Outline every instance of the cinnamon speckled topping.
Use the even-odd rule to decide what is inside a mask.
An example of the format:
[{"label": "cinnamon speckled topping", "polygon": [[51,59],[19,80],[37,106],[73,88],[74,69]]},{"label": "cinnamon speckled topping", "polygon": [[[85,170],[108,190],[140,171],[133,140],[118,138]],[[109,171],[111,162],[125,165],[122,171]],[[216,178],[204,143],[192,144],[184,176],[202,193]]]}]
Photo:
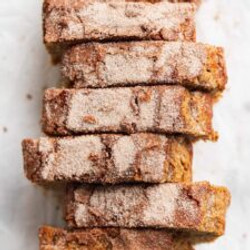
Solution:
[{"label": "cinnamon speckled topping", "polygon": [[187,139],[179,137],[167,137],[162,135],[148,134],[134,134],[130,136],[106,134],[107,135],[93,135],[73,137],[57,138],[42,138],[38,140],[27,139],[23,141],[24,167],[27,178],[36,183],[48,183],[61,181],[66,182],[105,183],[138,182],[160,183],[165,182],[185,182],[191,181],[192,171],[191,172],[192,158],[192,143]]},{"label": "cinnamon speckled topping", "polygon": [[58,228],[44,226],[39,229],[40,250],[56,249],[73,250],[71,249],[88,250],[108,250],[112,249],[117,250],[143,250],[141,249],[150,250],[194,250],[187,239],[185,240],[171,233],[164,230],[142,229],[128,229],[108,228],[104,229],[98,228],[78,230],[69,231]]},{"label": "cinnamon speckled topping", "polygon": [[43,129],[47,134],[60,135],[78,134],[108,132],[121,133],[150,132],[176,134],[183,134],[199,138],[210,138],[213,133],[211,121],[212,117],[212,99],[210,95],[205,94],[198,92],[190,92],[184,88],[179,86],[159,86],[157,87],[111,88],[107,89],[50,89],[46,90],[44,98]]},{"label": "cinnamon speckled topping", "polygon": [[58,61],[61,56],[62,51],[70,44],[75,44],[80,42],[99,41],[136,40],[155,40],[178,41],[195,41],[196,37],[195,24],[194,16],[197,8],[195,4],[185,3],[173,4],[166,1],[139,1],[109,0],[105,1],[101,0],[97,1],[89,0],[45,0],[43,9],[44,31],[44,41],[47,47],[53,56],[55,61]]},{"label": "cinnamon speckled topping", "polygon": [[62,63],[62,72],[65,78],[71,82],[73,86],[78,88],[85,87],[105,87],[120,86],[143,85],[172,84],[178,84],[186,86],[193,89],[199,89],[214,92],[222,91],[225,87],[227,79],[223,49],[222,48],[199,43],[181,42],[145,41],[141,42],[128,42],[101,44],[97,43],[78,45],[69,49],[64,55]]},{"label": "cinnamon speckled topping", "polygon": [[44,4],[44,38],[46,43],[52,43],[81,40],[83,41],[113,39],[161,39],[170,41],[181,40],[195,40],[194,16],[196,8],[193,4],[171,4],[164,1],[154,3],[144,2],[109,1],[77,0],[67,0],[61,1],[47,0]]},{"label": "cinnamon speckled topping", "polygon": [[67,209],[66,218],[69,226],[78,227],[126,227],[130,228],[137,227],[142,227],[165,228],[177,230],[186,230],[203,234],[220,235],[224,233],[225,219],[225,213],[230,201],[230,194],[226,188],[218,187],[213,186],[206,182],[186,184],[169,184],[153,185],[109,186],[105,187],[97,186],[82,186],[69,188],[67,202]]}]

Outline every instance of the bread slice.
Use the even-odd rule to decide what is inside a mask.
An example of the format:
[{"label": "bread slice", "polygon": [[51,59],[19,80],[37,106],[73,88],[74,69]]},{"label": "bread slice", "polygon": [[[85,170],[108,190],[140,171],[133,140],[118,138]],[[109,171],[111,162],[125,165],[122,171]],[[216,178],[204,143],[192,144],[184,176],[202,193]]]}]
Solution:
[{"label": "bread slice", "polygon": [[68,231],[60,228],[56,228],[47,226],[42,226],[39,231],[40,250],[71,250],[75,249],[80,250],[140,250],[193,250],[193,248],[189,242],[171,233],[164,230],[142,229],[130,229],[108,228],[104,229],[98,228],[79,230]]},{"label": "bread slice", "polygon": [[149,132],[173,134],[182,134],[197,138],[203,138],[208,139],[212,138],[214,134],[211,123],[212,117],[212,99],[210,95],[198,92],[191,92],[180,86],[158,86],[156,87],[141,87],[119,88],[97,89],[50,89],[46,90],[44,98],[43,118],[42,120],[44,132],[50,135],[63,135],[97,133],[122,133]]},{"label": "bread slice", "polygon": [[71,44],[75,44],[80,42],[99,41],[136,40],[142,40],[195,41],[196,37],[195,24],[194,16],[197,8],[195,4],[185,3],[178,4],[168,3],[168,1],[143,1],[107,0],[45,0],[43,10],[44,41],[51,54],[53,55],[55,62],[59,58],[64,48]]},{"label": "bread slice", "polygon": [[143,41],[141,42],[128,42],[101,44],[99,43],[81,44],[71,48],[65,53],[62,63],[62,70],[63,76],[77,88],[88,87],[102,87],[125,86],[143,85],[176,84],[182,85],[192,89],[198,89],[216,93],[224,90],[227,79],[223,48],[198,43],[184,42],[144,41]]},{"label": "bread slice", "polygon": [[201,235],[210,235],[219,236],[224,233],[225,221],[225,213],[230,201],[230,196],[229,192],[226,188],[213,186],[206,182],[186,184],[171,184],[137,185],[99,186],[71,186],[68,191],[67,196],[66,220],[69,226],[78,228],[87,227],[100,227],[153,228],[163,228],[198,233]]},{"label": "bread slice", "polygon": [[27,139],[23,141],[24,168],[27,178],[36,183],[73,182],[113,184],[117,183],[138,182],[158,183],[171,182],[187,182],[191,181],[192,173],[191,169],[192,161],[192,144],[188,139],[172,137],[167,137],[162,135],[148,134],[134,134],[130,136],[122,135],[107,134],[105,135],[92,135],[75,137],[55,138],[42,138],[38,140]]}]

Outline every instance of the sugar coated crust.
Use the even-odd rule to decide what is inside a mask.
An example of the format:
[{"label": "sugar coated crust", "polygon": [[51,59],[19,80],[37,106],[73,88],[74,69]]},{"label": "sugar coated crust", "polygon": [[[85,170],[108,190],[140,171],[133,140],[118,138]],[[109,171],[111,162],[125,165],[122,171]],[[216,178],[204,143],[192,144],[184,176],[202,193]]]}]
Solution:
[{"label": "sugar coated crust", "polygon": [[24,170],[28,179],[35,183],[44,184],[58,182],[72,182],[112,184],[118,183],[139,182],[153,183],[176,182],[190,182],[192,178],[192,143],[187,138],[179,137],[167,137],[163,135],[149,134],[135,134],[128,136],[124,135],[106,134],[101,135],[90,135],[74,137],[54,138],[44,137],[37,140],[33,139],[27,139],[23,141]]},{"label": "sugar coated crust", "polygon": [[42,124],[44,132],[50,135],[75,135],[91,133],[125,133],[148,132],[170,134],[183,134],[194,138],[213,139],[215,134],[212,127],[212,114],[213,100],[211,96],[197,91],[191,92],[180,86],[159,86],[155,87],[139,87],[119,88],[97,89],[47,89],[44,96]]},{"label": "sugar coated crust", "polygon": [[69,186],[67,197],[66,221],[70,227],[119,227],[134,228],[141,227],[174,229],[173,230],[194,232],[206,235],[220,236],[224,233],[225,223],[225,216],[227,208],[230,202],[230,193],[226,188],[213,186],[206,182],[199,182],[201,183],[183,184],[140,185],[124,185],[101,187],[103,186],[90,186],[86,185],[78,186]]},{"label": "sugar coated crust", "polygon": [[139,42],[129,42],[107,43],[103,44],[99,43],[95,43],[83,44],[72,47],[64,54],[61,67],[64,78],[77,88],[90,87],[96,88],[103,87],[125,86],[146,85],[156,85],[171,84],[182,85],[192,89],[198,89],[214,93],[220,92],[224,90],[227,80],[224,52],[222,48],[200,43],[186,42],[143,41]]},{"label": "sugar coated crust", "polygon": [[71,44],[75,44],[80,42],[101,41],[136,40],[155,40],[178,41],[195,41],[196,37],[195,22],[196,4],[188,3],[182,3],[174,4],[167,1],[146,1],[102,0],[45,0],[43,10],[44,41],[47,47],[53,56],[55,60],[59,58],[64,48]]}]

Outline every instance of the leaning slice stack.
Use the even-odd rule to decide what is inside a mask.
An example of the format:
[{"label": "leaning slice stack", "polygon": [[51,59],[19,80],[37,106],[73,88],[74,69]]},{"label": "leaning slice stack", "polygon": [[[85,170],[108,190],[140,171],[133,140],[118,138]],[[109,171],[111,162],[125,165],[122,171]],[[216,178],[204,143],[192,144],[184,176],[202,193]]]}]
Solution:
[{"label": "leaning slice stack", "polygon": [[217,140],[217,134],[212,125],[213,105],[225,88],[227,79],[223,48],[196,42],[195,16],[198,1],[102,0],[69,0],[63,1],[45,0],[43,10],[44,32],[44,42],[54,62],[60,62],[64,85],[68,88],[52,88],[45,91],[43,102],[42,127],[46,136],[36,139],[24,139],[23,144],[24,170],[27,178],[34,183],[41,185],[67,184],[65,211],[66,229],[44,226],[39,230],[40,249],[65,249],[164,250],[192,250],[195,243],[213,239],[224,234],[226,210],[230,202],[230,192],[225,188],[212,185],[208,182],[192,183],[192,171],[193,143],[198,140]]}]

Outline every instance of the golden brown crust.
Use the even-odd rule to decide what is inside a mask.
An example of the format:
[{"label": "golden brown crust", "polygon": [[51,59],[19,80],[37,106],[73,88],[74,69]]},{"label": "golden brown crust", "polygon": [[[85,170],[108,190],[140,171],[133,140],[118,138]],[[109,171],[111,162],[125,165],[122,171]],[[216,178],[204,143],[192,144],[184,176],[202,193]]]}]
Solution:
[{"label": "golden brown crust", "polygon": [[102,229],[98,228],[81,230],[68,231],[58,228],[44,226],[39,229],[40,250],[71,250],[75,249],[82,250],[108,250],[112,249],[119,250],[159,250],[194,250],[188,240],[184,240],[175,236],[171,233],[164,230],[142,229],[124,229],[112,228]]},{"label": "golden brown crust", "polygon": [[[44,96],[43,115],[43,128],[44,132],[50,135],[64,135],[94,133],[124,133],[147,132],[170,134],[182,134],[196,138],[210,139],[214,133],[212,126],[212,111],[213,101],[210,95],[199,92],[191,92],[180,86],[159,86],[155,87],[112,88],[104,89],[83,89],[79,90],[71,89],[47,89]],[[86,116],[91,116],[95,123],[86,122]]]},{"label": "golden brown crust", "polygon": [[163,228],[189,232],[199,234],[202,236],[221,236],[224,232],[226,211],[230,201],[230,193],[226,188],[213,186],[206,182],[186,184],[173,184],[125,186],[100,187],[86,186],[70,187],[68,193],[66,219],[69,226],[74,227],[125,227],[132,228],[136,227]]},{"label": "golden brown crust", "polygon": [[226,70],[223,50],[222,48],[199,43],[181,42],[143,41],[141,42],[124,42],[103,44],[97,43],[83,44],[72,47],[64,54],[62,62],[62,73],[66,80],[70,82],[75,88],[89,87],[93,88],[121,86],[150,85],[173,84],[185,86],[192,89],[198,89],[214,93],[219,93],[224,90],[227,80]]},{"label": "golden brown crust", "polygon": [[192,143],[187,139],[179,137],[167,137],[162,135],[146,134],[134,134],[130,136],[120,135],[108,134],[106,135],[93,135],[76,137],[54,138],[41,138],[38,140],[27,139],[23,141],[24,168],[27,178],[33,182],[41,184],[60,182],[72,182],[113,184],[117,183],[136,182],[158,183],[171,182],[190,182],[192,178],[192,173],[191,169],[192,161]]},{"label": "golden brown crust", "polygon": [[22,143],[22,147],[24,162],[24,166],[26,177],[29,179],[34,179],[34,182],[37,178],[36,177],[39,171],[41,163],[42,158],[38,150],[38,140],[26,140],[26,141]]},{"label": "golden brown crust", "polygon": [[196,5],[184,3],[180,4],[171,4],[166,1],[155,1],[151,2],[147,1],[115,1],[71,0],[63,1],[61,0],[44,0],[43,15],[44,41],[50,52],[53,56],[55,61],[59,58],[64,48],[71,44],[75,44],[80,42],[99,41],[136,40],[152,40],[181,41],[195,41],[196,37],[194,16],[196,11]]},{"label": "golden brown crust", "polygon": [[207,59],[205,67],[201,75],[199,76],[198,81],[205,83],[210,83],[210,85],[215,87],[213,88],[218,90],[218,95],[220,95],[220,91],[224,90],[228,79],[225,60],[224,49],[220,47],[213,47],[209,46],[211,47],[207,47]]}]

